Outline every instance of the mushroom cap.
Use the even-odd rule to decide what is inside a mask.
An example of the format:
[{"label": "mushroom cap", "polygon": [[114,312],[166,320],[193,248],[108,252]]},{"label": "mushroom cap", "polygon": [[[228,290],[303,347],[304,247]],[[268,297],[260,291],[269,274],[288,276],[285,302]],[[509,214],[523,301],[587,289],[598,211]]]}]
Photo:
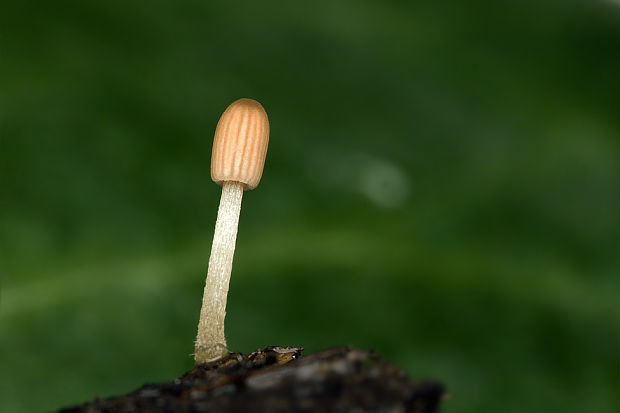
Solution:
[{"label": "mushroom cap", "polygon": [[216,127],[212,151],[211,168],[211,176],[213,181],[221,185],[225,181],[233,181],[243,183],[246,190],[254,189],[259,183],[262,175],[269,139],[269,123],[267,114],[261,104],[255,100],[246,98],[241,98],[229,105],[220,118]]}]

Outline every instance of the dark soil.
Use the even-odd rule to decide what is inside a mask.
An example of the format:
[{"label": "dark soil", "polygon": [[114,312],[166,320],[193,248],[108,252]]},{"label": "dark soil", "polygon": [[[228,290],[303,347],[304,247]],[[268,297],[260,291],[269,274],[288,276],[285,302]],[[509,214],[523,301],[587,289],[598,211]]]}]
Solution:
[{"label": "dark soil", "polygon": [[305,356],[301,355],[302,348],[292,347],[268,347],[250,354],[232,353],[227,357],[217,361],[198,365],[178,379],[167,383],[145,385],[135,391],[123,396],[95,400],[89,403],[60,410],[61,413],[138,412],[350,412],[398,412],[429,413],[436,412],[444,391],[441,384],[431,381],[412,381],[396,366],[385,361],[373,352],[347,348],[336,348]]}]

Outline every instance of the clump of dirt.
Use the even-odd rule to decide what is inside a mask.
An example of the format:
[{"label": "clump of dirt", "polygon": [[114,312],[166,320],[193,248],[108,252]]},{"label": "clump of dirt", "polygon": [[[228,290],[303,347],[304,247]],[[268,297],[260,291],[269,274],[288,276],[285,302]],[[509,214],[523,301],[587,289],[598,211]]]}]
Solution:
[{"label": "clump of dirt", "polygon": [[389,363],[373,352],[346,347],[331,349],[309,355],[301,355],[302,347],[268,347],[250,354],[232,353],[223,359],[198,365],[179,378],[171,382],[158,384],[148,384],[126,395],[102,399],[98,398],[92,402],[59,410],[59,413],[168,412],[240,412],[244,411],[273,412],[395,412],[428,413],[436,412],[444,391],[440,383],[432,381],[411,381],[398,366]]}]

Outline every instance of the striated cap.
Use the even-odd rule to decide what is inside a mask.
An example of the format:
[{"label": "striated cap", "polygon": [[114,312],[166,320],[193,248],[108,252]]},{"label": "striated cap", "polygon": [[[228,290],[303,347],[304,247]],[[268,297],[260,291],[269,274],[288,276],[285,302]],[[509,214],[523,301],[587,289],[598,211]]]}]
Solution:
[{"label": "striated cap", "polygon": [[259,183],[262,175],[269,139],[269,123],[267,114],[260,103],[252,99],[242,98],[232,103],[224,112],[218,122],[215,133],[212,153],[211,168],[211,176],[213,181],[221,185],[224,181],[232,181],[244,183],[246,190],[254,189]]}]

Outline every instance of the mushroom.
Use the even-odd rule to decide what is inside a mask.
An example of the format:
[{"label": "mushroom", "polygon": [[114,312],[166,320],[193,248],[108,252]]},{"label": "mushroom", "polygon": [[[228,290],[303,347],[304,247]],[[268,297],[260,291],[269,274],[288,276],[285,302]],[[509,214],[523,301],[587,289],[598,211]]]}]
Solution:
[{"label": "mushroom", "polygon": [[201,309],[194,355],[197,364],[218,359],[228,354],[224,330],[227,297],[234,253],[241,203],[244,190],[255,189],[261,178],[269,140],[269,124],[267,115],[260,103],[254,100],[243,98],[232,103],[221,116],[216,127],[212,152],[211,167],[211,179],[222,186],[222,193],[216,223]]}]

